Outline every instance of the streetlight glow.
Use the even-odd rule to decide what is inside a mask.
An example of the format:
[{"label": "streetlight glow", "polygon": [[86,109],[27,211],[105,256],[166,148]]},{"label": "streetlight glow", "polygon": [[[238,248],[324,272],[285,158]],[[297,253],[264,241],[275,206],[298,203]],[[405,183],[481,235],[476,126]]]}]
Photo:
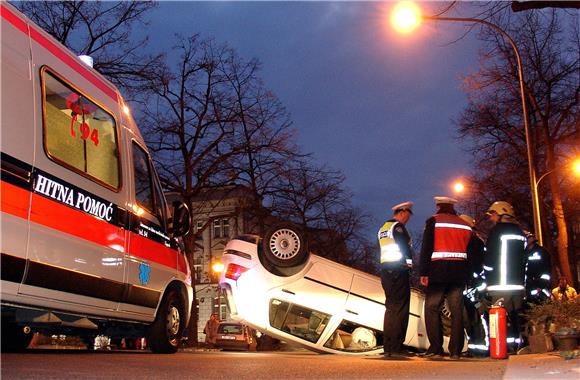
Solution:
[{"label": "streetlight glow", "polygon": [[455,182],[453,185],[453,189],[455,193],[463,193],[465,190],[465,186],[463,183],[459,182]]},{"label": "streetlight glow", "polygon": [[573,164],[573,170],[575,175],[580,176],[580,159],[577,159]]},{"label": "streetlight glow", "polygon": [[421,20],[421,13],[420,9],[417,5],[412,2],[408,1],[404,1],[396,5],[391,15],[391,21],[395,29],[399,32],[404,34],[411,33],[420,24]]},{"label": "streetlight glow", "polygon": [[212,269],[214,273],[219,273],[223,272],[224,268],[224,264],[220,261],[216,261],[218,262],[214,262],[212,266]]}]

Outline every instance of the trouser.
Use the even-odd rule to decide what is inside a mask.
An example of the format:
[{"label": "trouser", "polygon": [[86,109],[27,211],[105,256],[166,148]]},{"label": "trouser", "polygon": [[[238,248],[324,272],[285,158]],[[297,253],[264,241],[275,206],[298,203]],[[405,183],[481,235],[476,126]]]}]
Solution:
[{"label": "trouser", "polygon": [[441,308],[446,297],[451,317],[451,334],[448,348],[451,355],[460,355],[462,351],[464,344],[463,307],[463,295],[464,285],[454,284],[430,284],[426,290],[425,311],[425,319],[427,334],[430,344],[428,352],[439,354],[443,354],[443,333],[441,315]]},{"label": "trouser", "polygon": [[409,318],[410,293],[409,272],[407,269],[403,269],[395,270],[383,268],[381,272],[381,281],[383,289],[385,293],[385,310],[383,330],[384,353],[396,353],[402,350],[407,330]]},{"label": "trouser", "polygon": [[499,299],[503,298],[503,306],[506,310],[507,314],[507,344],[510,351],[516,351],[521,341],[520,340],[522,322],[523,298],[526,292],[523,290],[497,291],[488,291],[492,304],[495,304]]}]

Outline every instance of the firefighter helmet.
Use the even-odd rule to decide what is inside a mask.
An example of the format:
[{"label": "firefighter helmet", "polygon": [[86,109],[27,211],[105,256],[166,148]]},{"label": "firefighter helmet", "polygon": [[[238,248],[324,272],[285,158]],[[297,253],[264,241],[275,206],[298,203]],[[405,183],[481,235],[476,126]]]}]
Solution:
[{"label": "firefighter helmet", "polygon": [[494,212],[501,216],[504,215],[508,215],[514,217],[515,217],[515,213],[512,205],[507,202],[503,201],[495,201],[489,208],[487,212],[489,213]]}]

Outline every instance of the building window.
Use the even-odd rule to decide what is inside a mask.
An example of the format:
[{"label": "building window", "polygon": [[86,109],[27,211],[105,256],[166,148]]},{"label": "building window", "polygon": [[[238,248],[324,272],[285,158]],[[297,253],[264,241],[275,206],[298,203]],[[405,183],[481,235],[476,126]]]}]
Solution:
[{"label": "building window", "polygon": [[216,238],[229,238],[230,234],[230,230],[229,219],[215,219],[213,222],[213,237]]},{"label": "building window", "polygon": [[227,219],[223,219],[222,222],[222,227],[223,237],[225,238],[229,238],[230,236],[229,220]]},{"label": "building window", "polygon": [[119,153],[116,125],[114,118],[111,114],[57,77],[45,69],[43,75],[44,139],[45,150],[50,158],[59,163],[114,190],[120,188]]},{"label": "building window", "polygon": [[221,220],[219,219],[215,219],[213,222],[213,234],[214,238],[220,238],[222,229],[221,228]]},{"label": "building window", "polygon": [[196,240],[203,240],[203,230],[204,222],[201,221],[197,221],[196,224]]}]

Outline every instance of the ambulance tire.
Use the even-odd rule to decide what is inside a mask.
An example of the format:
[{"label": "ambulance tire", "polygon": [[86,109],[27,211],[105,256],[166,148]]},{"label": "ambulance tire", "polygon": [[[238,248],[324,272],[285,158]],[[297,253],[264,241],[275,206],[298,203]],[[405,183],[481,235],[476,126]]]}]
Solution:
[{"label": "ambulance tire", "polygon": [[268,230],[262,241],[262,252],[264,260],[276,268],[284,268],[295,267],[305,263],[309,256],[307,242],[301,229],[291,223],[279,223]]},{"label": "ambulance tire", "polygon": [[29,345],[34,335],[29,329],[19,325],[7,318],[2,318],[1,327],[2,331],[1,346],[2,352],[20,352],[25,350]]},{"label": "ambulance tire", "polygon": [[185,309],[183,301],[178,291],[173,289],[168,291],[164,297],[162,302],[158,310],[156,318],[150,327],[147,341],[152,352],[157,353],[175,353],[178,349],[183,334],[184,326]]}]

